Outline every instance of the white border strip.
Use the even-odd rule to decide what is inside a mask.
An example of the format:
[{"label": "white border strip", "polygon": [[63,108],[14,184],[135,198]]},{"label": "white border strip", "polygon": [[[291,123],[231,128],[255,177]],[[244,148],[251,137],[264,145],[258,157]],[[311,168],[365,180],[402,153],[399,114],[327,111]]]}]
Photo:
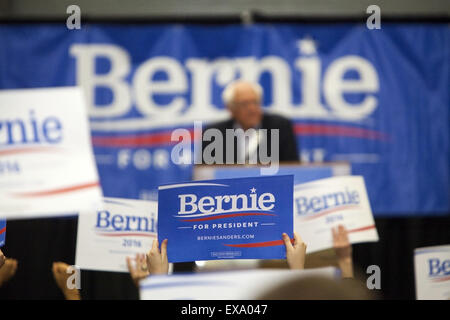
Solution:
[{"label": "white border strip", "polygon": [[228,187],[229,185],[220,184],[210,183],[185,183],[183,184],[176,184],[163,186],[159,186],[158,189],[159,190],[163,190],[177,188],[183,187],[200,186],[221,186]]}]

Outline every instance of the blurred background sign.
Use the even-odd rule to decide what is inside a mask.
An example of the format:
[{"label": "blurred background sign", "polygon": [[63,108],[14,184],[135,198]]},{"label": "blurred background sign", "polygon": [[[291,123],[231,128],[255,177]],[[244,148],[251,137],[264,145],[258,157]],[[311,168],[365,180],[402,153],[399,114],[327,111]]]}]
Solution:
[{"label": "blurred background sign", "polygon": [[156,186],[164,184],[192,180],[192,165],[175,165],[171,160],[171,133],[174,128],[192,128],[194,120],[203,120],[205,124],[228,117],[219,96],[225,85],[234,79],[241,77],[260,82],[264,89],[264,107],[266,111],[284,115],[293,120],[303,162],[347,161],[351,164],[352,174],[364,176],[375,216],[432,215],[446,215],[449,211],[449,40],[449,26],[444,23],[422,24],[387,23],[379,30],[368,30],[364,24],[343,23],[335,25],[320,23],[306,25],[288,24],[221,25],[212,27],[205,25],[157,25],[99,24],[83,24],[81,30],[71,31],[63,24],[9,24],[0,26],[0,41],[0,85],[1,89],[81,85],[85,91],[89,108],[94,149],[104,194],[111,197],[156,199]]}]

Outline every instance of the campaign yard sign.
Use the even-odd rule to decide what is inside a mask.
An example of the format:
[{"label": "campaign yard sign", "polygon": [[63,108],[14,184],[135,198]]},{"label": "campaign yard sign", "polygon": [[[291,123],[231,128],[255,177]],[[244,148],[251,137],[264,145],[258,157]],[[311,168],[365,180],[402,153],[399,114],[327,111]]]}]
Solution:
[{"label": "campaign yard sign", "polygon": [[282,239],[282,233],[287,233],[292,239],[293,235],[293,175],[287,176],[279,176],[210,180],[160,186],[158,192],[158,239],[160,244],[164,239],[168,239],[168,256],[169,262],[182,262],[200,260],[239,259],[285,259],[285,248]]},{"label": "campaign yard sign", "polygon": [[94,208],[101,202],[102,193],[93,153],[86,106],[84,96],[80,88],[72,87],[14,90],[0,90],[0,218],[17,218],[51,216],[67,214],[71,215],[82,210]]},{"label": "campaign yard sign", "polygon": [[6,231],[6,220],[4,220],[0,219],[0,247],[4,246],[5,245]]},{"label": "campaign yard sign", "polygon": [[300,235],[307,245],[307,253],[311,253],[333,247],[332,228],[342,224],[347,229],[350,243],[375,242],[379,240],[378,235],[364,181],[363,176],[340,176],[330,178],[322,179],[294,186],[294,225],[296,232]]},{"label": "campaign yard sign", "polygon": [[90,270],[118,272],[128,272],[126,261],[127,256],[131,258],[133,263],[136,253],[147,253],[151,248],[153,240],[156,239],[157,220],[157,203],[154,201],[147,201],[130,199],[114,198],[104,198],[103,201],[102,209],[97,211],[79,215],[78,222],[78,226],[76,256],[76,265],[83,269]]}]

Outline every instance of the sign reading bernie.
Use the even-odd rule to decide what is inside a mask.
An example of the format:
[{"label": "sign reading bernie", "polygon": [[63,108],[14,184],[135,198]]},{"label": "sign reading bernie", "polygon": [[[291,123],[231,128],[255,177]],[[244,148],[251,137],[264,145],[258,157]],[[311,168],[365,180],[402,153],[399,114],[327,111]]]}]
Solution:
[{"label": "sign reading bernie", "polygon": [[92,149],[86,106],[81,88],[69,87],[63,88],[13,90],[0,90],[0,218],[19,218],[48,216],[66,214],[72,215],[76,212],[96,208],[101,201],[102,192]]},{"label": "sign reading bernie", "polygon": [[302,184],[296,185],[294,192],[294,223],[296,232],[301,235],[302,239],[307,243],[307,253],[311,253],[333,247],[332,233],[331,229],[339,225],[343,225],[347,229],[350,243],[375,242],[379,239],[365,185],[363,176],[341,176],[317,180]]},{"label": "sign reading bernie", "polygon": [[134,258],[137,253],[146,253],[150,250],[153,240],[156,239],[156,231],[157,225],[156,216],[157,204],[153,201],[149,201],[115,198],[104,198],[101,210],[90,212],[84,212],[79,215],[78,224],[76,258],[76,264],[83,269],[92,270],[118,272],[128,272],[126,261],[127,257]]},{"label": "sign reading bernie", "polygon": [[291,238],[293,234],[293,176],[273,176],[271,177],[262,177],[198,181],[189,183],[160,186],[158,196],[158,239],[160,244],[164,239],[168,239],[168,256],[169,262],[180,262],[200,260],[233,259],[280,259],[285,258],[285,248],[282,239],[282,233],[287,233]]}]

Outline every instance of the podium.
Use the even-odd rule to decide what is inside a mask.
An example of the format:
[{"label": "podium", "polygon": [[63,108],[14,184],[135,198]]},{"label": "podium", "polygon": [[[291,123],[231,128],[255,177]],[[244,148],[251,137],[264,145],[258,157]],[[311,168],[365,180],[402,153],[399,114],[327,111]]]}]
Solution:
[{"label": "podium", "polygon": [[[335,176],[351,175],[351,167],[349,163],[345,162],[319,163],[299,163],[290,162],[286,163],[280,163],[278,171],[276,175],[294,175],[294,185],[304,183],[315,180],[327,178]],[[204,180],[262,176],[261,171],[262,166],[252,165],[199,165],[194,167],[193,176],[193,180]],[[198,271],[238,269],[271,268],[287,268],[287,264],[286,260],[233,260],[227,261],[218,260],[214,261],[197,262]],[[328,266],[337,266],[333,248],[306,255],[306,259],[305,268],[314,268]]]},{"label": "podium", "polygon": [[[275,175],[294,175],[294,185],[304,183],[315,180],[327,178],[335,176],[350,175],[351,173],[351,167],[349,163],[345,162],[319,163],[306,163],[308,164],[288,162],[289,163],[280,163],[278,171]],[[261,169],[264,166],[248,165],[198,165],[194,167],[193,176],[193,180],[201,180],[220,179],[246,177],[252,177],[261,176]]]}]

